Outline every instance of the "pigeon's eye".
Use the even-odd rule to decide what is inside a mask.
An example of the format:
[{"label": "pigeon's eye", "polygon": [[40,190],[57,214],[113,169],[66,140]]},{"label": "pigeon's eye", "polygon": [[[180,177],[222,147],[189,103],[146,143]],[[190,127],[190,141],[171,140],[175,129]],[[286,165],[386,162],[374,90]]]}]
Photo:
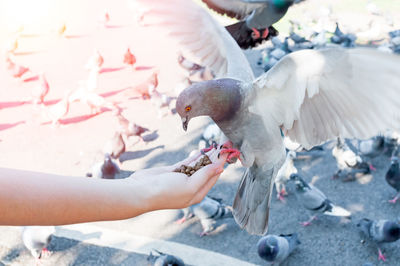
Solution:
[{"label": "pigeon's eye", "polygon": [[186,112],[189,112],[191,110],[191,106],[186,106],[185,109]]}]

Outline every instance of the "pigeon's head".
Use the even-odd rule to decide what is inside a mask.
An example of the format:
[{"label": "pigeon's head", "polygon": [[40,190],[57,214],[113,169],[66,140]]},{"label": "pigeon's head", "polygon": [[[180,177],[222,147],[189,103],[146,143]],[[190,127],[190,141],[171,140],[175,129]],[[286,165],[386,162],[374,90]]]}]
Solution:
[{"label": "pigeon's head", "polygon": [[217,80],[213,80],[195,83],[181,92],[176,101],[176,111],[181,117],[183,129],[186,131],[190,120],[195,117],[202,116],[210,116],[215,122],[227,120],[233,117],[236,112],[240,107],[241,100],[240,87],[240,82],[233,79],[221,79]]},{"label": "pigeon's head", "polygon": [[372,221],[370,219],[364,218],[360,220],[356,225],[359,229],[367,235],[369,235],[369,230],[372,223]]},{"label": "pigeon's head", "polygon": [[279,250],[278,241],[276,237],[271,235],[270,235],[263,237],[259,240],[257,245],[258,247],[258,253],[261,258],[267,261],[274,261],[277,255]]}]

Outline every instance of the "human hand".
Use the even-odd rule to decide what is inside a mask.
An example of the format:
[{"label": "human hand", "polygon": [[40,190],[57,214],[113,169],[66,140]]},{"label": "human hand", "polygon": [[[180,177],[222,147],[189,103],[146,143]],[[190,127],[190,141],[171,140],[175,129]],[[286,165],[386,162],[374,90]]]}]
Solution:
[{"label": "human hand", "polygon": [[148,205],[146,208],[150,211],[160,209],[174,209],[183,208],[200,202],[216,182],[219,176],[223,171],[223,167],[228,154],[223,154],[218,158],[219,149],[213,149],[206,153],[213,163],[203,167],[189,177],[181,173],[173,172],[173,170],[183,165],[194,165],[196,161],[203,156],[200,152],[173,165],[151,169],[141,170],[130,177],[143,188],[143,193],[146,193],[146,201]]}]

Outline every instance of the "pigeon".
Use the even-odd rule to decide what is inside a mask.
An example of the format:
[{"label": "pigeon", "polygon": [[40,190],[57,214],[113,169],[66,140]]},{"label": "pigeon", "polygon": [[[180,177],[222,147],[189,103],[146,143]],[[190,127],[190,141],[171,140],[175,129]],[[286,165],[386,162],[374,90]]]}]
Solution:
[{"label": "pigeon", "polygon": [[25,246],[30,252],[35,259],[38,260],[51,254],[47,249],[50,243],[52,235],[55,233],[55,226],[27,226],[22,228],[22,240]]},{"label": "pigeon", "polygon": [[[295,193],[297,200],[308,210],[314,213],[321,213],[326,215],[342,217],[350,217],[351,213],[345,209],[339,206],[334,205],[320,190],[311,184],[307,183],[302,179],[300,175],[296,174],[292,174],[290,177],[291,181],[295,181],[296,186]],[[308,221],[300,223],[304,226],[308,226],[312,224],[310,223],[318,217],[315,214]]]},{"label": "pigeon", "polygon": [[285,14],[294,1],[290,0],[265,0],[257,1],[235,0],[202,0],[210,8],[220,14],[229,16],[229,17],[238,19],[240,22],[226,26],[226,29],[231,35],[242,49],[252,48],[266,40],[278,34],[277,30],[272,25],[280,20]]},{"label": "pigeon", "polygon": [[20,78],[25,74],[30,71],[30,69],[21,65],[16,64],[7,54],[6,59],[7,68],[10,72],[11,74],[14,78]]},{"label": "pigeon", "polygon": [[360,140],[359,145],[359,151],[362,156],[373,158],[379,155],[384,151],[385,147],[385,140],[383,136],[375,136],[375,137],[365,140]]},{"label": "pigeon", "polygon": [[118,159],[117,162],[121,163],[119,157],[125,152],[126,146],[121,132],[117,131],[110,140],[107,141],[103,149],[104,154],[108,154],[114,159]]},{"label": "pigeon", "polygon": [[277,198],[282,201],[285,194],[286,196],[287,194],[285,185],[290,179],[291,174],[296,174],[297,172],[293,159],[296,158],[296,152],[290,151],[288,151],[287,154],[285,161],[282,166],[279,170],[275,179],[275,186],[277,194]]},{"label": "pigeon", "polygon": [[183,223],[190,218],[194,216],[199,217],[203,230],[200,234],[201,237],[207,235],[214,229],[214,225],[217,219],[227,218],[232,217],[232,210],[230,206],[227,206],[222,203],[222,200],[207,196],[199,203],[191,206],[187,208],[183,209],[184,216],[180,219],[175,222],[179,224]]},{"label": "pigeon", "polygon": [[44,99],[48,93],[50,88],[44,73],[42,73],[39,77],[39,86],[35,86],[32,90],[32,92],[31,92],[33,100],[32,101],[35,105],[44,103]]},{"label": "pigeon", "polygon": [[336,23],[336,28],[331,39],[330,39],[332,43],[339,44],[347,48],[356,46],[355,45],[355,41],[357,37],[353,34],[345,34],[340,30],[339,25],[340,24]]},{"label": "pigeon", "polygon": [[386,173],[385,178],[387,183],[397,191],[396,196],[391,200],[388,201],[391,203],[396,203],[400,196],[400,173],[399,158],[397,157],[392,157],[391,163],[390,167]]},{"label": "pigeon", "polygon": [[56,126],[59,125],[59,120],[68,114],[69,110],[70,102],[70,97],[72,93],[72,91],[68,90],[65,94],[63,98],[57,103],[45,109],[47,117],[51,119],[52,125],[52,126]]},{"label": "pigeon", "polygon": [[92,169],[91,173],[87,173],[87,176],[90,177],[101,179],[115,179],[116,173],[117,175],[120,171],[119,166],[113,161],[110,155],[106,153],[104,156],[104,161],[95,164],[92,168]]},{"label": "pigeon", "polygon": [[124,58],[123,63],[131,66],[133,70],[133,66],[136,62],[136,57],[131,53],[130,48],[127,48],[127,50],[125,54],[124,53]]},{"label": "pigeon", "polygon": [[268,235],[264,236],[259,240],[257,244],[258,254],[261,258],[271,263],[280,263],[284,261],[293,251],[297,246],[301,244],[298,238],[297,234],[290,234],[286,235],[280,234],[282,235]]},{"label": "pigeon", "polygon": [[345,177],[344,181],[350,181],[354,179],[354,177],[357,173],[366,174],[370,173],[370,170],[375,169],[363,161],[362,158],[353,151],[350,148],[341,138],[338,138],[335,146],[332,150],[332,156],[336,159],[338,170],[333,176],[333,178],[338,178],[342,176],[346,176]]},{"label": "pigeon", "polygon": [[147,260],[151,266],[169,266],[167,265],[176,266],[183,266],[185,265],[182,259],[172,255],[160,252],[161,251],[154,250],[154,251],[159,254],[153,255],[152,251],[147,259]]},{"label": "pigeon", "polygon": [[97,49],[95,49],[94,53],[90,58],[85,67],[85,68],[89,70],[93,70],[93,69],[98,72],[100,70],[104,63],[104,59],[103,57]]},{"label": "pigeon", "polygon": [[60,36],[64,36],[65,33],[67,29],[67,27],[65,23],[63,23],[57,31],[59,35]]},{"label": "pigeon", "polygon": [[157,27],[170,36],[170,41],[176,41],[178,48],[193,57],[201,65],[209,67],[216,74],[216,79],[193,84],[180,93],[176,102],[176,110],[181,119],[183,128],[187,130],[190,120],[199,116],[209,116],[218,126],[226,137],[223,153],[229,153],[227,160],[239,157],[242,164],[246,169],[236,195],[233,205],[235,221],[251,234],[265,234],[268,228],[269,208],[274,178],[284,161],[286,154],[283,143],[281,132],[307,149],[339,136],[350,138],[369,138],[388,128],[399,125],[400,101],[400,56],[384,53],[373,49],[363,48],[345,49],[338,47],[316,50],[301,50],[286,55],[271,69],[255,79],[251,68],[243,52],[227,31],[203,8],[193,1],[181,0],[134,0],[137,5],[146,10],[143,20],[145,27]]},{"label": "pigeon", "polygon": [[19,45],[18,39],[16,38],[14,39],[8,43],[8,44],[5,49],[6,54],[10,54],[8,53],[14,54],[17,49],[18,49]]},{"label": "pigeon", "polygon": [[378,259],[381,260],[386,261],[386,257],[383,254],[379,246],[379,244],[387,242],[394,242],[400,239],[400,226],[398,223],[386,220],[380,220],[374,221],[366,218],[362,218],[357,224],[357,226],[365,235],[367,237],[373,241],[378,245],[378,252],[379,256]]},{"label": "pigeon", "polygon": [[126,117],[122,115],[121,111],[117,111],[119,112],[115,115],[117,116],[120,127],[120,133],[121,131],[126,138],[127,138],[131,136],[135,136],[139,137],[139,140],[144,141],[142,136],[140,136],[144,133],[149,131],[149,129],[144,127],[142,127],[133,122],[129,121]]},{"label": "pigeon", "polygon": [[151,76],[145,81],[136,86],[129,90],[135,93],[140,95],[143,99],[150,99],[150,97],[151,91],[155,91],[158,86],[158,75],[157,71],[155,72],[153,72]]},{"label": "pigeon", "polygon": [[184,69],[188,71],[190,80],[195,82],[199,81],[210,80],[214,78],[215,76],[213,72],[208,68],[192,62],[186,58],[181,54],[179,54],[178,58],[178,62],[180,66]]}]

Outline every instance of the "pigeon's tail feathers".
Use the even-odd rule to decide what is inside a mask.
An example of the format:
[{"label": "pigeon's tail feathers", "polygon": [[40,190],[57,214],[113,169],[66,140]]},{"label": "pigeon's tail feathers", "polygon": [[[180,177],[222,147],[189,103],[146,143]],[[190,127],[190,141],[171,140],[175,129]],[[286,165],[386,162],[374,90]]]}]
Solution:
[{"label": "pigeon's tail feathers", "polygon": [[233,209],[233,216],[240,227],[245,229],[248,233],[262,235],[266,233],[268,228],[269,213],[269,209],[272,191],[273,179],[273,175],[276,174],[277,170],[271,169],[263,172],[257,166],[253,165],[252,167],[247,169],[243,176],[234,200]]},{"label": "pigeon's tail feathers", "polygon": [[342,217],[349,217],[351,216],[351,212],[339,206],[337,206],[331,203],[331,208],[323,213],[326,215]]},{"label": "pigeon's tail feathers", "polygon": [[233,217],[232,208],[233,207],[229,206],[221,205],[219,209],[218,210],[216,218],[218,219],[219,218],[228,218]]},{"label": "pigeon's tail feathers", "polygon": [[297,246],[301,244],[300,240],[299,240],[297,232],[292,234],[284,235],[279,235],[282,237],[286,238],[289,243],[289,253],[291,253]]}]

